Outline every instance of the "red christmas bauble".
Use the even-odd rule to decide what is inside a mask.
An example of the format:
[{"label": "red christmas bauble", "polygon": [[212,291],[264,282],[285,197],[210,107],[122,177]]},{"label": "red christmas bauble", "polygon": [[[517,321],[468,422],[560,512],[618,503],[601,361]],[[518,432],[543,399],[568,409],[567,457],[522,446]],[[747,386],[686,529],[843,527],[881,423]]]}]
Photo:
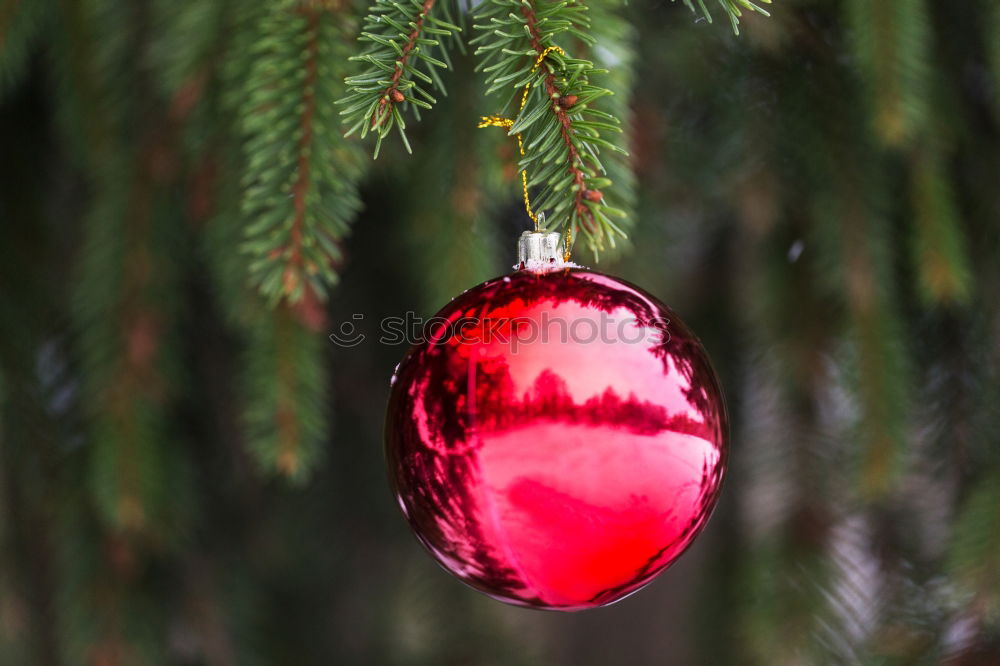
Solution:
[{"label": "red christmas bauble", "polygon": [[425,339],[411,348],[395,374],[387,416],[386,447],[390,478],[398,501],[415,534],[442,566],[467,584],[501,601],[546,609],[577,610],[609,604],[643,587],[681,555],[705,524],[718,498],[726,467],[728,444],[727,416],[719,383],[701,344],[670,309],[644,291],[622,280],[577,267],[538,272],[524,269],[483,283],[451,301],[425,328]]}]

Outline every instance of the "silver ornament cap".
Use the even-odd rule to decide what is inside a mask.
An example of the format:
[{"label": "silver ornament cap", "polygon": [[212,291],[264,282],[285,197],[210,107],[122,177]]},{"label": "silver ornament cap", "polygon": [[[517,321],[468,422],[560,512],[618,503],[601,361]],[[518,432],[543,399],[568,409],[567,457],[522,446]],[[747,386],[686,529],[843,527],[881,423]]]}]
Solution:
[{"label": "silver ornament cap", "polygon": [[552,262],[562,262],[563,258],[562,237],[559,232],[539,231],[524,231],[520,237],[518,243],[518,260],[520,264],[548,264]]},{"label": "silver ornament cap", "polygon": [[[524,269],[537,272],[563,268],[569,265],[565,260],[563,240],[562,234],[554,231],[539,231],[536,226],[536,230],[523,232],[518,240],[518,264],[514,269]],[[544,213],[539,213],[538,226],[544,226]]]}]

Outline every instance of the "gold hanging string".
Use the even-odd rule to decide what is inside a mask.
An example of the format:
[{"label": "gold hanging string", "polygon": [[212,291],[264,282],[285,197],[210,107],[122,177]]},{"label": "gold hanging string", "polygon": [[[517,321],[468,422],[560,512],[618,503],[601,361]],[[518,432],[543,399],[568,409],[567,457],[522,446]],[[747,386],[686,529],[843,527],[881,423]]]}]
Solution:
[{"label": "gold hanging string", "polygon": [[[535,226],[535,230],[539,231],[539,221],[538,217],[531,207],[528,186],[528,177],[526,169],[521,169],[521,176],[525,209]],[[502,127],[509,130],[514,124],[514,120],[497,115],[483,116],[477,128],[494,127]],[[540,67],[544,59],[552,52],[557,52],[565,57],[565,52],[560,46],[549,46],[542,51],[537,58],[531,70],[532,75]],[[524,109],[531,87],[530,81],[525,87],[520,102],[519,113]],[[521,158],[525,157],[525,152],[521,132],[516,135]],[[565,251],[566,261],[569,257],[569,241],[571,241],[571,230],[567,227],[567,243]]]}]

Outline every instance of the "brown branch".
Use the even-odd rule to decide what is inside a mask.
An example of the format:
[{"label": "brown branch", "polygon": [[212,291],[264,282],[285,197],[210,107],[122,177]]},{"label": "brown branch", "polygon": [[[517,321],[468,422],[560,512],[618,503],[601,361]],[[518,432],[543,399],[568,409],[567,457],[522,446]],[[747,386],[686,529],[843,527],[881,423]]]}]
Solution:
[{"label": "brown branch", "polygon": [[314,131],[314,118],[316,106],[315,86],[318,75],[318,51],[320,14],[317,10],[304,12],[307,24],[308,39],[306,44],[305,77],[303,84],[303,110],[300,122],[301,136],[299,142],[297,176],[292,188],[294,217],[290,233],[289,246],[284,249],[290,252],[288,263],[283,275],[283,288],[286,295],[290,296],[298,286],[303,261],[302,254],[302,230],[305,223],[307,195],[310,187],[311,147]]},{"label": "brown branch", "polygon": [[406,42],[401,49],[402,53],[395,61],[396,65],[394,73],[390,80],[390,85],[384,90],[377,108],[372,117],[372,128],[378,126],[391,113],[393,105],[403,102],[405,98],[398,88],[400,80],[404,71],[404,67],[416,45],[417,40],[420,36],[426,17],[434,6],[435,0],[424,0],[421,11],[416,21],[413,29],[407,37]]},{"label": "brown branch", "polygon": [[[584,173],[580,167],[582,159],[573,141],[575,131],[567,109],[559,103],[562,91],[556,86],[554,73],[549,70],[544,83],[550,107],[560,124],[560,133],[568,152],[568,170],[572,175],[576,188],[574,196],[575,202],[575,210],[588,230],[592,231],[597,228],[590,209],[584,202],[588,199]],[[545,51],[537,25],[537,19],[534,9],[526,3],[521,9],[530,35],[531,46],[540,57]]]}]

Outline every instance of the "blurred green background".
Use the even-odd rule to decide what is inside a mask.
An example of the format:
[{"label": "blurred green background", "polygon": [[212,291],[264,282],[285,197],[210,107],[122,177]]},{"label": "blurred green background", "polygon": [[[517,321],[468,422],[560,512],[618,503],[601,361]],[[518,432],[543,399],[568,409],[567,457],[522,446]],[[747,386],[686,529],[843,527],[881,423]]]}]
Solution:
[{"label": "blurred green background", "polygon": [[[600,19],[592,58],[608,67],[618,110],[627,117],[632,159],[617,166],[617,193],[632,210],[631,241],[596,264],[659,295],[698,332],[722,376],[733,418],[731,468],[719,509],[694,547],[651,586],[615,606],[576,614],[543,613],[504,606],[468,589],[440,570],[413,539],[387,489],[380,442],[390,374],[405,349],[376,343],[369,328],[383,316],[430,315],[451,297],[512,265],[516,235],[526,226],[510,141],[498,130],[476,131],[478,115],[495,112],[468,57],[457,57],[447,97],[410,132],[413,157],[394,143],[372,164],[366,146],[343,140],[335,106],[365,8],[344,2],[200,0],[0,0],[0,665],[491,664],[1000,664],[1000,5],[994,0],[775,0],[770,17],[747,16],[735,37],[720,10],[713,23],[665,0],[588,2]],[[270,307],[246,284],[251,257],[241,243],[256,220],[246,201],[260,164],[294,165],[300,154],[261,143],[256,97],[303,86],[302,67],[318,62],[317,160],[338,222],[356,216],[349,236],[340,228],[339,282],[328,294]],[[295,141],[303,104],[294,99],[266,121]],[[351,349],[326,339],[345,321],[359,323],[370,339]],[[308,52],[313,18],[323,26],[315,54]]]}]

